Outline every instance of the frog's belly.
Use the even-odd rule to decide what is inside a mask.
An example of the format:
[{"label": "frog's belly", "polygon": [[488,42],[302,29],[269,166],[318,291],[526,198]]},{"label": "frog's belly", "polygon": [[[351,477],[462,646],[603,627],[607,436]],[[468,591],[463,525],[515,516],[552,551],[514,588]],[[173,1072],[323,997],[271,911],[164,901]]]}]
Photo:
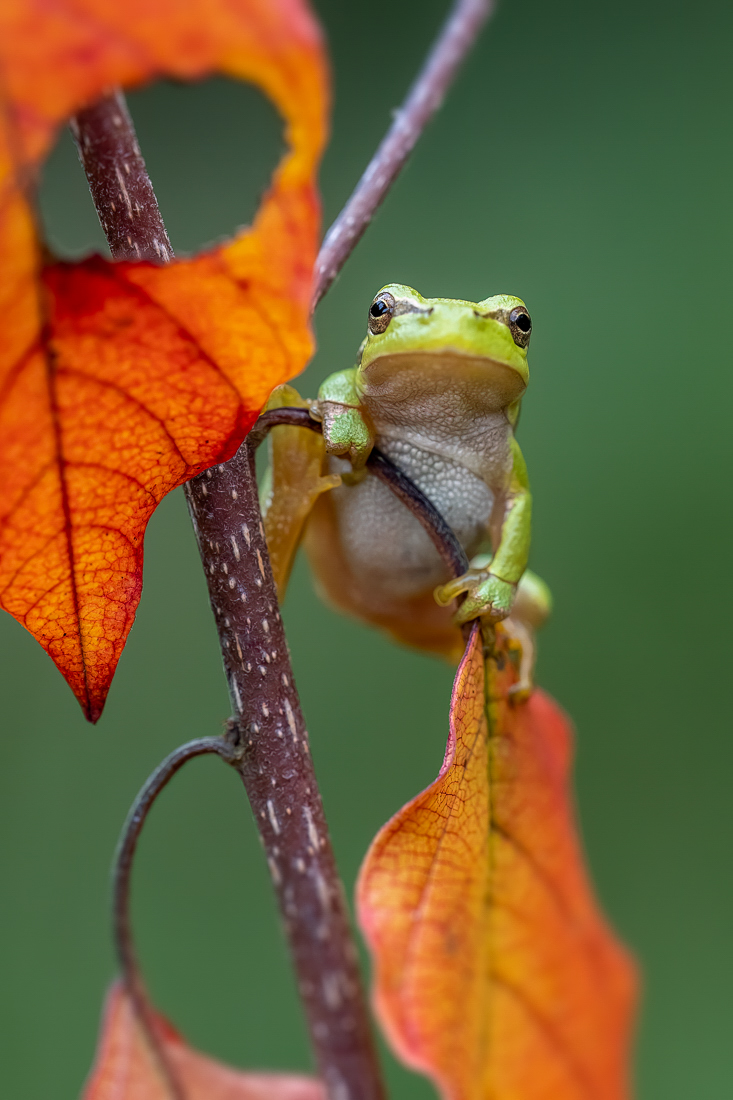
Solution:
[{"label": "frog's belly", "polygon": [[[448,580],[448,574],[433,544],[419,522],[382,482],[369,475],[356,486],[342,486],[331,493],[338,535],[344,556],[354,577],[359,578],[360,588],[372,590],[374,597],[412,597]],[[485,483],[465,467],[440,455],[391,441],[382,449],[424,492],[452,528],[470,558],[485,540],[494,497]],[[340,459],[330,459],[332,472],[347,472],[351,466]]]}]

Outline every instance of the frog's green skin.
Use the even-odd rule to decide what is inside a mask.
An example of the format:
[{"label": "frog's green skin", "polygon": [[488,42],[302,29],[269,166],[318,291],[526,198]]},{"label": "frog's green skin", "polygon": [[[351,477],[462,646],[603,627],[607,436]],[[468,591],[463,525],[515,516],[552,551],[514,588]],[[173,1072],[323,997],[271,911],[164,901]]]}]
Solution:
[{"label": "frog's green skin", "polygon": [[[502,294],[477,303],[443,298],[427,299],[408,286],[393,284],[380,291],[371,307],[370,330],[362,346],[357,367],[330,376],[320,388],[316,413],[322,420],[327,453],[348,456],[355,467],[363,465],[374,442],[416,482],[451,525],[470,557],[478,553],[493,533],[494,555],[488,568],[446,585],[439,596],[447,603],[464,590],[467,594],[458,616],[463,622],[481,613],[496,622],[510,613],[517,585],[525,569],[529,552],[531,501],[525,464],[513,434],[522,395],[528,382],[527,350],[528,334],[511,321],[529,325],[529,316],[521,299]],[[383,485],[371,479],[335,491],[340,535],[353,570],[369,585],[406,596],[445,580],[444,567],[424,530]],[[332,472],[341,472],[342,466],[333,462]]]},{"label": "frog's green skin", "polygon": [[[503,294],[478,302],[438,298],[426,299],[410,287],[392,283],[377,294],[369,310],[369,330],[354,367],[331,375],[320,388],[317,401],[311,403],[311,415],[322,421],[326,453],[324,473],[341,475],[343,484],[319,495],[306,526],[305,545],[321,593],[338,608],[382,627],[399,640],[455,658],[460,656],[464,645],[456,623],[482,615],[494,623],[509,616],[527,563],[530,540],[531,499],[525,465],[514,435],[521,399],[528,382],[527,347],[531,322],[522,300]],[[421,524],[381,481],[364,475],[363,465],[375,443],[423,490],[453,529],[473,564],[469,573],[453,582]],[[521,672],[521,690],[529,689],[532,633],[549,609],[549,595],[539,579],[528,574],[517,601],[518,636],[527,652]],[[457,615],[451,603],[462,591],[468,594]]]}]

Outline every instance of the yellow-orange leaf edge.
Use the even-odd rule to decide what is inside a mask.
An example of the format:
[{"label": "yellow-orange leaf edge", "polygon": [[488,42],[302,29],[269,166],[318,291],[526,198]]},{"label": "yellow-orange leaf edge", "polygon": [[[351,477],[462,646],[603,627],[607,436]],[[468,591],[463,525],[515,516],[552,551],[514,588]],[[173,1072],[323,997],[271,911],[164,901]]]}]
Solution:
[{"label": "yellow-orange leaf edge", "polygon": [[376,837],[362,867],[357,890],[357,915],[375,962],[375,1008],[392,1045],[406,1063],[431,1077],[445,1100],[621,1100],[628,1097],[631,1035],[636,993],[635,966],[599,911],[585,873],[569,791],[570,731],[566,717],[548,696],[537,690],[526,705],[511,707],[506,692],[517,677],[504,643],[499,644],[500,672],[492,661],[486,693],[480,633],[476,630],[457,673],[451,704],[451,727],[444,763],[437,780],[394,816]]},{"label": "yellow-orange leaf edge", "polygon": [[[169,1100],[169,1091],[135,1017],[131,1002],[121,983],[117,982],[111,988],[107,997],[96,1059],[83,1093],[82,1100]],[[316,1079],[302,1075],[261,1072],[251,1073],[234,1069],[191,1049],[164,1017],[154,1014],[153,1024],[169,1065],[186,1092],[186,1100],[325,1100],[324,1088]]]}]

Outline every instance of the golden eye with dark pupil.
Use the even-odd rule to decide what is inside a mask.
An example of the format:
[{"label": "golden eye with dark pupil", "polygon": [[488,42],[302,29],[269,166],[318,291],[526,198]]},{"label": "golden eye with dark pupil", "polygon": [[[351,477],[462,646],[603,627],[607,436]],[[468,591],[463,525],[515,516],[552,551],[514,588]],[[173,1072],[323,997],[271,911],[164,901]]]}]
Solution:
[{"label": "golden eye with dark pupil", "polygon": [[527,347],[530,340],[532,324],[531,319],[527,311],[522,308],[514,308],[509,315],[509,325],[515,344],[520,347]]},{"label": "golden eye with dark pupil", "polygon": [[393,296],[387,292],[376,297],[371,306],[369,312],[369,320],[368,324],[369,330],[372,334],[379,334],[385,331],[389,324],[392,318],[395,304],[395,300]]}]

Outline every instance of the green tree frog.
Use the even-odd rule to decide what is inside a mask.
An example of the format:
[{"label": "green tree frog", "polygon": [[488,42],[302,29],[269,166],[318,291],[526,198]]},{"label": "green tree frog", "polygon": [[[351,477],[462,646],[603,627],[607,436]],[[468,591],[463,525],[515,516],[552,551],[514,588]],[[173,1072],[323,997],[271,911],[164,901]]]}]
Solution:
[{"label": "green tree frog", "polygon": [[[321,386],[316,401],[304,402],[290,386],[276,390],[270,405],[307,405],[313,418],[322,421],[323,437],[293,427],[277,427],[271,434],[271,481],[265,496],[265,525],[278,589],[282,597],[301,532],[319,592],[335,607],[381,628],[400,641],[456,660],[464,649],[459,624],[479,616],[492,624],[506,619],[506,629],[522,649],[518,694],[526,695],[532,685],[533,633],[549,612],[550,594],[540,579],[526,571],[530,542],[531,498],[525,464],[514,436],[522,396],[528,383],[527,351],[531,333],[530,315],[520,298],[500,294],[479,302],[425,297],[406,285],[390,284],[378,292],[368,311],[368,331],[353,368],[332,374]],[[380,480],[366,475],[365,462],[375,444],[421,488],[453,529],[472,563],[468,573],[453,581],[420,523]],[[465,592],[465,599],[456,610],[454,600]]]}]

